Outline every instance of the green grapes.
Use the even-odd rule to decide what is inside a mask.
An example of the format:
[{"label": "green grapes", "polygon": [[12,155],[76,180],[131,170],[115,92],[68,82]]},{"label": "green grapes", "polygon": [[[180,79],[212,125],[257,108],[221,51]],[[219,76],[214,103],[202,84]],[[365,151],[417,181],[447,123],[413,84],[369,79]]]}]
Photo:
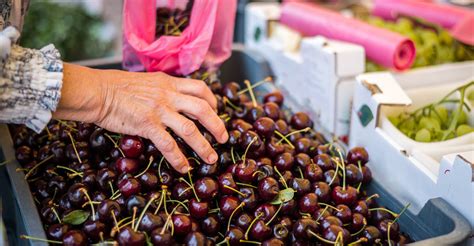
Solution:
[{"label": "green grapes", "polygon": [[[439,64],[447,63],[470,60],[474,60],[474,46],[464,44],[454,39],[449,32],[438,26],[419,19],[400,18],[395,22],[386,21],[378,17],[368,17],[364,20],[373,25],[390,30],[401,34],[409,38],[414,42],[416,49],[416,56],[412,67],[421,67]],[[370,61],[367,61],[366,70],[368,72],[386,70],[381,66],[377,65]]]},{"label": "green grapes", "polygon": [[[429,104],[419,108],[410,113],[404,112],[398,115],[388,117],[391,123],[399,129],[405,135],[419,142],[428,142],[443,141],[474,132],[474,127],[469,123],[468,112],[472,109],[466,105],[465,101],[474,98],[474,92],[467,90],[474,85],[474,80],[468,83],[457,88],[449,93],[438,102]],[[462,95],[460,99],[450,99],[456,92]]]}]

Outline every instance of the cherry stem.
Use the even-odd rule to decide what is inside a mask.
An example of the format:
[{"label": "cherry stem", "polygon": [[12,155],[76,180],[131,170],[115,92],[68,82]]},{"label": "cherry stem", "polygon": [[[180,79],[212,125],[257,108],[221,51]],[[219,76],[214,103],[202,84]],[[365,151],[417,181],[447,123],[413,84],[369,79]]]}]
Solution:
[{"label": "cherry stem", "polygon": [[256,141],[258,137],[256,135],[252,140],[247,146],[243,156],[242,157],[242,161],[245,162],[245,159],[247,154],[249,150],[251,145]]},{"label": "cherry stem", "polygon": [[234,148],[232,145],[231,150],[231,157],[234,164],[236,163],[234,155]]},{"label": "cherry stem", "polygon": [[225,243],[225,244],[229,245],[228,241],[230,238],[229,237],[225,237],[222,241],[216,244],[216,246],[217,246],[221,245]]},{"label": "cherry stem", "polygon": [[[166,221],[160,233],[161,234],[163,234],[166,229],[167,229],[168,225],[170,222],[171,218],[171,217],[176,210],[181,204],[177,204],[179,205],[176,205],[168,216]],[[171,223],[172,224],[172,228],[171,235],[173,235],[174,230],[173,223]],[[166,208],[166,205],[165,206]]]},{"label": "cherry stem", "polygon": [[137,178],[146,173],[150,167],[154,159],[153,156],[150,156],[149,158],[149,162],[146,168],[142,172],[135,176],[135,178]]},{"label": "cherry stem", "polygon": [[[271,77],[266,77],[265,79],[255,83],[252,85],[251,86],[252,89],[257,87],[264,83],[273,81]],[[240,95],[245,93],[250,90],[248,89],[250,88],[246,88],[241,90],[238,92],[238,95]]]},{"label": "cherry stem", "polygon": [[241,202],[232,212],[228,220],[227,231],[231,230],[230,229],[231,221],[236,211],[243,207],[244,205],[245,207],[245,202]]},{"label": "cherry stem", "polygon": [[[155,193],[147,203],[142,211],[140,215],[137,223],[134,229],[135,233],[136,232],[147,210],[153,201],[157,199],[157,195]],[[152,158],[153,157],[149,158],[152,159]],[[133,230],[133,227],[132,228]]]},{"label": "cherry stem", "polygon": [[366,202],[374,198],[379,198],[379,195],[376,193],[370,196],[365,199]]},{"label": "cherry stem", "polygon": [[247,241],[248,239],[248,234],[254,223],[262,216],[263,216],[263,213],[259,213],[254,219],[249,226],[246,231],[244,236]]},{"label": "cherry stem", "polygon": [[55,208],[53,207],[51,207],[51,209],[57,219],[60,224],[62,223],[62,222]]},{"label": "cherry stem", "polygon": [[393,223],[397,222],[400,216],[405,213],[408,208],[408,206],[409,208],[411,204],[409,202],[400,212],[393,221]]},{"label": "cherry stem", "polygon": [[257,101],[254,94],[253,89],[249,80],[245,80],[244,82],[246,85],[248,89],[249,93],[251,97],[252,102],[254,107],[257,107],[258,106]]},{"label": "cherry stem", "polygon": [[321,212],[316,220],[316,222],[318,222],[327,210],[327,209],[330,207],[326,206],[325,207],[322,212]]},{"label": "cherry stem", "polygon": [[77,172],[76,170],[71,169],[71,168],[59,165],[55,167],[58,167],[56,168],[63,169],[69,171],[78,176],[83,177],[83,174],[81,172]]},{"label": "cherry stem", "polygon": [[342,210],[340,209],[339,209],[336,207],[326,203],[320,202],[317,203],[320,205],[324,205],[327,209],[328,207],[333,209],[339,212]]},{"label": "cherry stem", "polygon": [[358,167],[360,172],[362,173],[362,169],[361,162],[359,159],[358,163]]},{"label": "cherry stem", "polygon": [[331,186],[332,184],[335,180],[338,174],[339,168],[339,163],[338,165],[336,161],[336,169],[334,175],[328,185]]},{"label": "cherry stem", "polygon": [[391,241],[390,234],[390,230],[393,223],[394,222],[388,222],[387,231],[387,236],[388,246],[392,246]]},{"label": "cherry stem", "polygon": [[[368,241],[367,238],[363,237],[362,237],[356,241],[349,243],[348,246],[357,245],[363,242],[367,242]],[[390,246],[390,241],[389,244]]]},{"label": "cherry stem", "polygon": [[157,214],[162,204],[164,199],[165,199],[166,193],[166,188],[168,187],[164,186],[164,188],[162,190],[160,198],[160,201],[157,207],[154,212],[155,216]]},{"label": "cherry stem", "polygon": [[234,188],[227,185],[224,185],[223,187],[233,191],[244,197],[246,197],[246,194],[245,194]]},{"label": "cherry stem", "polygon": [[121,154],[123,158],[124,156],[125,158],[125,155],[122,150],[118,145],[117,143],[108,133],[104,133],[105,136],[114,144],[114,148],[117,148]]},{"label": "cherry stem", "polygon": [[184,193],[191,189],[191,187],[187,187],[187,188],[180,192],[178,195],[179,196],[183,195]]},{"label": "cherry stem", "polygon": [[71,141],[72,146],[74,150],[75,154],[78,159],[79,163],[83,164],[82,163],[82,161],[78,153],[75,143],[75,141],[70,132],[68,131],[67,133]]},{"label": "cherry stem", "polygon": [[287,190],[288,188],[288,186],[284,178],[281,173],[280,173],[276,167],[275,165],[274,167],[273,167],[276,172],[280,178],[279,180],[280,180],[285,187]]},{"label": "cherry stem", "polygon": [[363,227],[358,231],[352,234],[351,235],[351,236],[355,236],[359,234],[366,228],[367,222],[365,218],[363,218]]},{"label": "cherry stem", "polygon": [[398,214],[388,209],[381,207],[377,207],[379,208],[372,208],[367,210],[370,211],[378,211],[376,210],[384,211],[390,213],[393,217],[397,218],[398,216]]},{"label": "cherry stem", "polygon": [[118,223],[115,215],[113,210],[110,211],[110,212],[114,221],[115,226],[117,233],[119,230]]},{"label": "cherry stem", "polygon": [[[343,236],[342,232],[339,232],[336,238],[336,240],[334,244],[335,245],[341,245],[341,246],[343,245]],[[342,242],[342,244],[339,244],[339,240],[341,240]]]},{"label": "cherry stem", "polygon": [[179,181],[181,181],[187,184],[192,190],[195,196],[197,201],[200,202],[200,200],[197,194],[193,185],[183,178],[181,178],[183,177],[179,178]]},{"label": "cherry stem", "polygon": [[[277,135],[289,145],[291,149],[292,149],[296,148],[294,146],[288,138],[287,138],[281,133],[277,130],[276,130],[273,132]],[[277,144],[279,142],[278,140]]]},{"label": "cherry stem", "polygon": [[304,176],[302,171],[300,167],[298,165],[298,169],[300,176],[301,179],[304,179]]},{"label": "cherry stem", "polygon": [[93,206],[92,200],[89,195],[86,189],[83,188],[79,189],[83,192],[87,199],[89,204],[90,204],[92,215],[92,220],[94,221],[96,220],[95,213],[94,204]]},{"label": "cherry stem", "polygon": [[117,226],[119,226],[124,222],[129,219],[131,219],[130,215],[129,217],[123,218],[122,220],[118,221]]},{"label": "cherry stem", "polygon": [[20,235],[21,240],[22,239],[26,239],[30,240],[37,241],[45,242],[53,244],[64,244],[60,241],[44,239],[35,237],[33,237],[26,235]]},{"label": "cherry stem", "polygon": [[193,157],[189,157],[186,159],[190,160],[194,160],[199,166],[201,163],[197,158]]},{"label": "cherry stem", "polygon": [[164,155],[160,160],[159,164],[158,165],[158,173],[160,180],[160,181],[162,184],[163,180],[161,173],[161,167],[162,163],[164,160]]},{"label": "cherry stem", "polygon": [[209,213],[217,213],[221,210],[218,208],[214,208],[216,209],[211,209],[210,208]]},{"label": "cherry stem", "polygon": [[226,104],[228,104],[235,110],[243,111],[241,110],[243,109],[239,107],[232,103],[228,98],[224,96],[223,98],[223,102]]},{"label": "cherry stem", "polygon": [[52,155],[48,157],[43,160],[30,169],[29,170],[25,175],[25,179],[29,179],[27,178],[32,175],[33,170],[37,169],[38,167],[44,163],[45,163],[50,160],[50,159],[54,157],[54,155]]},{"label": "cherry stem", "polygon": [[356,189],[359,194],[360,189],[362,185],[362,181],[361,183],[360,181]]},{"label": "cherry stem", "polygon": [[[312,129],[310,127],[306,127],[306,128],[294,131],[291,132],[284,136],[287,140],[289,136],[299,133],[304,132],[306,132]],[[283,141],[283,138],[281,139],[276,143],[279,144]]]},{"label": "cherry stem", "polygon": [[185,208],[188,213],[189,213],[189,209],[185,203],[189,201],[188,200],[184,200],[183,202],[176,200],[171,199],[166,201],[167,202],[175,202],[179,204]]},{"label": "cherry stem", "polygon": [[325,243],[335,245],[336,242],[331,241],[326,239],[322,237],[316,233],[308,229],[307,232],[315,237],[321,241]]},{"label": "cherry stem", "polygon": [[11,159],[9,160],[5,160],[5,161],[0,163],[0,167],[9,163],[13,160]]},{"label": "cherry stem", "polygon": [[239,182],[236,182],[237,185],[244,186],[257,189],[259,187],[257,187],[253,185]]},{"label": "cherry stem", "polygon": [[261,174],[265,175],[265,173],[261,171],[258,170],[256,171],[252,174],[252,178],[253,177],[257,174]]},{"label": "cherry stem", "polygon": [[267,226],[271,224],[271,223],[276,217],[281,209],[283,205],[283,203],[280,203],[278,208],[274,215],[272,216],[270,220],[265,223]]},{"label": "cherry stem", "polygon": [[252,241],[240,239],[239,242],[243,243],[247,243],[252,244],[261,245],[262,243],[256,241]]},{"label": "cherry stem", "polygon": [[67,127],[69,130],[77,132],[78,130],[71,126],[65,122],[61,120],[58,120],[59,123]]},{"label": "cherry stem", "polygon": [[138,209],[135,205],[133,208],[132,221],[132,229],[135,228],[135,224],[136,214]]},{"label": "cherry stem", "polygon": [[343,190],[346,190],[346,175],[345,164],[344,159],[340,150],[338,148],[337,150],[338,154],[341,162],[342,163],[343,181]]}]

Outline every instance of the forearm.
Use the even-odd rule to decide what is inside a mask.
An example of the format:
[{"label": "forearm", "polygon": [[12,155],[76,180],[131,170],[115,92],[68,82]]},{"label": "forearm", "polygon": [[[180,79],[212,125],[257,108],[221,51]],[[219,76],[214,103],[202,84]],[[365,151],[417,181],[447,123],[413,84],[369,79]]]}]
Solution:
[{"label": "forearm", "polygon": [[62,95],[56,110],[53,114],[53,118],[58,119],[71,120],[92,123],[96,122],[99,118],[105,99],[105,84],[106,82],[102,71],[85,67],[68,63],[64,63],[63,74],[63,83],[61,93]]}]

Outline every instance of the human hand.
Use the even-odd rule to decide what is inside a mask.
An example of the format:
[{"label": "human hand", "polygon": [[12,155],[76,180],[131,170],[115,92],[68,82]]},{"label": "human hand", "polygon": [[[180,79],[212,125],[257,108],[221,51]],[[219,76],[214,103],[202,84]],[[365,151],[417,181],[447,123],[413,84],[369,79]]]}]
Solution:
[{"label": "human hand", "polygon": [[[215,112],[217,102],[215,97],[204,82],[197,80],[171,77],[163,73],[137,73],[114,70],[93,70],[92,72],[96,77],[94,83],[100,83],[100,93],[95,91],[95,97],[88,100],[95,100],[96,107],[92,106],[86,121],[92,122],[110,131],[139,136],[150,139],[174,168],[181,173],[186,173],[189,169],[188,162],[171,135],[166,130],[167,126],[181,138],[207,163],[216,163],[218,156],[209,143],[202,135],[193,121],[184,116],[185,115],[200,122],[215,138],[220,143],[227,142],[228,134],[222,121]],[[76,89],[63,88],[63,97],[65,96],[64,91],[75,91],[75,97],[80,97],[77,93],[83,88],[79,85],[75,85]],[[71,113],[67,118],[75,120],[85,120],[79,119]],[[56,113],[61,115],[61,106]],[[80,103],[87,103],[87,97]]]}]

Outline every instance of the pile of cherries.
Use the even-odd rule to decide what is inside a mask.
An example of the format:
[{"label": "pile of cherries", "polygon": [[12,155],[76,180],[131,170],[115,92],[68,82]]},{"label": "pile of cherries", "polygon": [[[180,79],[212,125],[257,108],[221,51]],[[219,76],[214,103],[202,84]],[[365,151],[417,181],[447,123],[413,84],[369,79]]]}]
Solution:
[{"label": "pile of cherries", "polygon": [[[277,91],[264,95],[262,104],[256,102],[253,87],[247,81],[245,89],[235,82],[223,84],[216,81],[208,84],[218,100],[218,112],[228,130],[230,137],[226,144],[218,144],[209,133],[202,129],[203,134],[214,147],[220,157],[216,164],[206,164],[178,136],[174,137],[193,168],[188,174],[180,174],[173,169],[149,140],[134,136],[126,136],[110,132],[91,124],[76,122],[52,121],[41,134],[36,134],[22,126],[12,126],[13,141],[16,148],[16,158],[21,164],[38,208],[49,242],[67,245],[108,244],[131,245],[353,245],[394,245],[406,243],[409,239],[401,233],[397,222],[400,215],[376,204],[377,194],[369,196],[362,190],[371,180],[371,171],[366,165],[370,157],[364,148],[356,147],[344,153],[336,144],[328,143],[321,134],[313,131],[313,122],[304,111],[292,114],[282,108],[284,97]],[[22,238],[33,240],[46,240],[23,235]]]},{"label": "pile of cherries", "polygon": [[155,35],[156,39],[164,35],[171,36],[179,36],[189,24],[191,12],[194,0],[189,0],[184,10],[179,8],[173,9],[166,7],[161,7],[157,8],[156,13],[156,22]]}]

